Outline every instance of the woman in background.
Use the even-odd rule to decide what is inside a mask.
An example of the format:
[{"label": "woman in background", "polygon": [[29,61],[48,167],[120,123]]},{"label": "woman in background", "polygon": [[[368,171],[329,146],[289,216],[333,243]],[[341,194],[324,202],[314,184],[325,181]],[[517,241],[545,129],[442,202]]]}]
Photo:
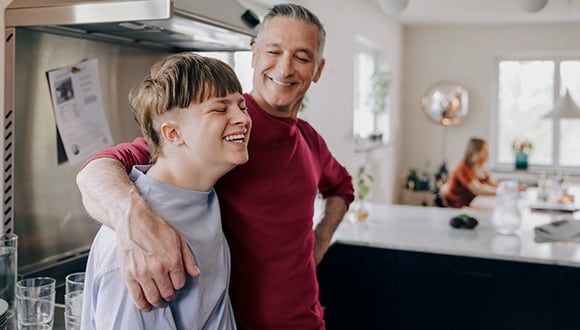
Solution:
[{"label": "woman in background", "polygon": [[468,144],[463,160],[453,171],[448,184],[448,189],[445,196],[449,207],[462,208],[460,207],[468,206],[477,195],[496,195],[497,181],[493,180],[490,175],[485,166],[489,155],[488,145],[485,140],[478,138],[471,138]]}]

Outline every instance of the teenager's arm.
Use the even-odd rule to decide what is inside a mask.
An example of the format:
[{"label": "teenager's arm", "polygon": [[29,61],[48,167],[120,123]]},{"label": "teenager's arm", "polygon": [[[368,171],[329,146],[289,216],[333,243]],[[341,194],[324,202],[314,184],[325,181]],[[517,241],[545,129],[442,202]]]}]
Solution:
[{"label": "teenager's arm", "polygon": [[94,158],[77,174],[77,184],[81,192],[83,203],[88,213],[99,222],[115,230],[117,234],[118,252],[119,261],[122,273],[136,306],[143,310],[150,310],[150,304],[156,307],[164,306],[166,301],[173,298],[176,290],[182,288],[185,283],[185,271],[194,276],[200,275],[184,237],[164,220],[153,213],[127,175],[127,163],[111,158]]}]

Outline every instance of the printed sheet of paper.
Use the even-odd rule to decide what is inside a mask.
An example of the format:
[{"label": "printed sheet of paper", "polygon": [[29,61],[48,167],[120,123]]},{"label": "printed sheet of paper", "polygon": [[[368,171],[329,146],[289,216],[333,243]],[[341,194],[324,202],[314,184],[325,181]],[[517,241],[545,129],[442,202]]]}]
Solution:
[{"label": "printed sheet of paper", "polygon": [[545,225],[534,227],[535,239],[536,242],[565,241],[572,242],[580,242],[580,221],[573,219],[560,219],[547,224]]},{"label": "printed sheet of paper", "polygon": [[67,157],[71,164],[76,164],[84,161],[94,153],[113,143],[112,137],[105,115],[102,100],[98,70],[98,62],[95,58],[47,72],[53,107],[57,126]]}]

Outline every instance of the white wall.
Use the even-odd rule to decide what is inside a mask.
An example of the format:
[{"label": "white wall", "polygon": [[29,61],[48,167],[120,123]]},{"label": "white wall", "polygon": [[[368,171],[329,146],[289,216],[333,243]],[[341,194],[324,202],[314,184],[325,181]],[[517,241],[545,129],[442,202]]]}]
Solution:
[{"label": "white wall", "polygon": [[[304,116],[321,134],[326,140],[331,150],[353,175],[361,164],[365,164],[375,178],[369,198],[374,201],[391,202],[395,199],[399,183],[399,167],[401,156],[401,136],[399,111],[400,103],[402,31],[400,24],[383,13],[375,0],[358,1],[342,0],[299,0],[295,2],[305,5],[319,16],[327,31],[327,41],[325,50],[326,64],[325,70],[318,84],[313,85],[308,94],[309,104]],[[366,153],[355,153],[352,134],[354,58],[355,39],[357,35],[364,35],[384,50],[393,73],[392,98],[392,121],[393,141],[391,145]],[[5,90],[2,86],[4,75],[0,74],[0,94]],[[5,7],[12,0],[2,0],[2,15]],[[0,48],[0,62],[3,63],[4,50]],[[0,19],[0,28],[4,31],[3,19]],[[2,64],[0,72],[5,68]],[[0,110],[4,105],[0,103]]]},{"label": "white wall", "polygon": [[[399,24],[382,12],[375,0],[360,1],[340,0],[304,0],[299,2],[317,14],[325,26],[327,33],[327,40],[325,50],[326,66],[320,81],[312,86],[308,93],[309,103],[302,117],[309,121],[325,139],[336,158],[344,164],[351,174],[355,174],[359,166],[364,163],[375,178],[369,197],[372,201],[392,202],[396,196],[398,185],[398,168],[401,155],[401,138],[399,108],[400,101],[401,57],[402,30]],[[392,96],[393,144],[367,153],[355,153],[352,133],[354,58],[355,41],[357,35],[364,35],[385,50],[386,56],[392,70],[394,79]]]},{"label": "white wall", "polygon": [[[469,25],[428,26],[404,27],[403,32],[403,49],[402,122],[403,140],[399,177],[404,179],[409,168],[426,169],[433,172],[438,164],[446,159],[451,168],[455,166],[463,154],[467,141],[472,135],[490,139],[490,112],[495,105],[492,101],[493,71],[494,57],[508,53],[569,51],[580,51],[580,39],[578,35],[580,24],[544,24],[522,26],[514,25],[495,26]],[[469,90],[469,114],[461,124],[445,128],[430,122],[420,108],[420,98],[429,86],[437,80],[450,80],[459,83]],[[430,167],[425,166],[429,161]]]}]

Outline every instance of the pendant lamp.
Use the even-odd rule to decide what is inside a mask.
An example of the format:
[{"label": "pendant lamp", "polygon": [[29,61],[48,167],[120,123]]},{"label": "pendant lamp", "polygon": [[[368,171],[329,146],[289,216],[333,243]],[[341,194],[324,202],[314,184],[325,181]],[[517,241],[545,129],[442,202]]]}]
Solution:
[{"label": "pendant lamp", "polygon": [[542,10],[545,6],[547,4],[548,0],[518,0],[518,4],[521,9],[527,12],[533,13]]},{"label": "pendant lamp", "polygon": [[409,1],[410,0],[379,0],[379,4],[382,10],[386,13],[390,15],[398,15],[404,11],[408,5]]},{"label": "pendant lamp", "polygon": [[553,109],[543,116],[542,118],[562,119],[563,118],[580,118],[580,109],[574,101],[570,95],[568,88],[566,88],[565,94],[557,101]]}]

